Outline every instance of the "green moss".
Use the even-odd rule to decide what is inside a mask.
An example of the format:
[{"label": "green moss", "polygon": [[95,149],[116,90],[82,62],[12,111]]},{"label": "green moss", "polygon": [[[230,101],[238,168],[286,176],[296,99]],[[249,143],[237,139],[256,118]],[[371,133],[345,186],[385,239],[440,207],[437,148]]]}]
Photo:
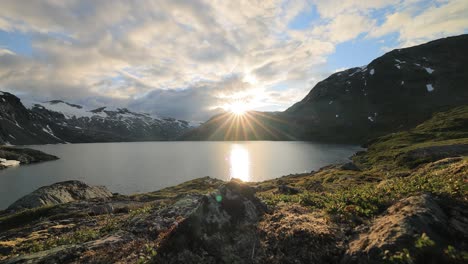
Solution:
[{"label": "green moss", "polygon": [[[360,153],[353,158],[355,163],[364,168],[375,171],[389,171],[392,173],[399,173],[402,171],[407,171],[415,165],[413,164],[405,164],[400,157],[409,151],[423,147],[458,144],[468,144],[468,106],[464,106],[455,108],[449,111],[435,114],[432,118],[426,121],[420,125],[409,131],[395,133],[375,139],[368,147],[368,151]],[[433,160],[421,160],[417,165],[432,161]]]},{"label": "green moss", "polygon": [[360,185],[343,185],[335,190],[318,193],[318,192],[305,191],[296,195],[287,195],[275,194],[271,192],[260,194],[260,196],[268,205],[275,205],[280,202],[293,203],[299,203],[303,205],[318,209],[322,209],[331,214],[338,214],[346,217],[355,215],[365,217],[371,217],[381,212],[391,204],[402,198],[417,194],[426,193],[432,193],[438,195],[443,195],[462,199],[468,196],[468,189],[463,177],[468,171],[468,163],[465,159],[451,165],[458,173],[454,174],[450,171],[452,167],[444,165],[439,167],[435,167],[415,173],[407,177],[396,177],[380,182],[368,183]]},{"label": "green moss", "polygon": [[45,206],[43,207],[25,210],[20,212],[0,217],[0,231],[3,231],[29,223],[31,223],[42,218],[50,216],[55,206]]},{"label": "green moss", "polygon": [[150,200],[157,200],[172,199],[180,195],[193,194],[207,194],[212,192],[218,188],[224,182],[220,180],[208,177],[204,177],[188,181],[183,183],[175,186],[162,189],[158,191],[149,193],[134,195],[130,197],[140,201]]}]

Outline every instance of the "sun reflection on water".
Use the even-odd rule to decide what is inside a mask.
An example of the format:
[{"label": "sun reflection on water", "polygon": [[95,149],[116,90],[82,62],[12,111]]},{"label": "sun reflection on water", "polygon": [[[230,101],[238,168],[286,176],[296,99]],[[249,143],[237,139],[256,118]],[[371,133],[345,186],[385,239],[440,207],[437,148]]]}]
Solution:
[{"label": "sun reflection on water", "polygon": [[230,161],[230,177],[239,179],[245,182],[250,181],[250,159],[248,150],[240,144],[235,144],[231,147],[229,163]]}]

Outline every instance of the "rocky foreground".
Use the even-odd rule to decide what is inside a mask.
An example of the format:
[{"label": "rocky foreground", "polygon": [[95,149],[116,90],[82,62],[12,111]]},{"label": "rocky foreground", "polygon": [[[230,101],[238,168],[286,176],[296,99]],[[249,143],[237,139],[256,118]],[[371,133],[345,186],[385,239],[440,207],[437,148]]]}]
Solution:
[{"label": "rocky foreground", "polygon": [[348,164],[332,165],[311,173],[286,176],[278,179],[257,183],[245,183],[235,180],[228,182],[206,177],[154,192],[127,196],[111,193],[102,187],[93,187],[76,181],[60,183],[42,188],[21,199],[0,214],[0,263],[279,263],[468,263],[468,107],[461,107],[437,115],[412,130],[393,134],[380,138],[369,144],[366,152],[357,153]]}]

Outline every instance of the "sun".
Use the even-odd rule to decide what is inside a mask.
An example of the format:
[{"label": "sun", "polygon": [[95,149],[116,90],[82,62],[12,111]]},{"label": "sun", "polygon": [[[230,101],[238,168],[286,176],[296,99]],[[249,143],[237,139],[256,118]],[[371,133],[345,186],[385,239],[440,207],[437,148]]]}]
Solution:
[{"label": "sun", "polygon": [[244,115],[248,110],[248,106],[246,103],[239,101],[238,101],[231,103],[227,108],[227,110],[236,115]]}]

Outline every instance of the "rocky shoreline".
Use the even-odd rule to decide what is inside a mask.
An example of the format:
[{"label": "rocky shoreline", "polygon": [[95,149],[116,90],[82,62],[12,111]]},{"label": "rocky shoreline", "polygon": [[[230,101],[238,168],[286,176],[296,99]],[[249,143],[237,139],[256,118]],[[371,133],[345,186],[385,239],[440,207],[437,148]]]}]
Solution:
[{"label": "rocky shoreline", "polygon": [[60,159],[57,157],[40,151],[27,148],[19,148],[7,146],[0,146],[0,170],[8,167],[40,162],[46,161],[50,161]]},{"label": "rocky shoreline", "polygon": [[247,183],[236,180],[226,182],[208,177],[197,179],[154,192],[131,195],[112,194],[103,187],[93,187],[77,181],[64,182],[41,188],[17,201],[5,211],[0,212],[0,263],[272,263],[466,263],[468,259],[468,158],[466,150],[468,135],[465,124],[468,119],[468,106],[439,114],[410,131],[391,134],[369,143],[367,151],[358,153],[352,157],[353,163],[332,165],[310,173],[286,176],[265,182]]}]

